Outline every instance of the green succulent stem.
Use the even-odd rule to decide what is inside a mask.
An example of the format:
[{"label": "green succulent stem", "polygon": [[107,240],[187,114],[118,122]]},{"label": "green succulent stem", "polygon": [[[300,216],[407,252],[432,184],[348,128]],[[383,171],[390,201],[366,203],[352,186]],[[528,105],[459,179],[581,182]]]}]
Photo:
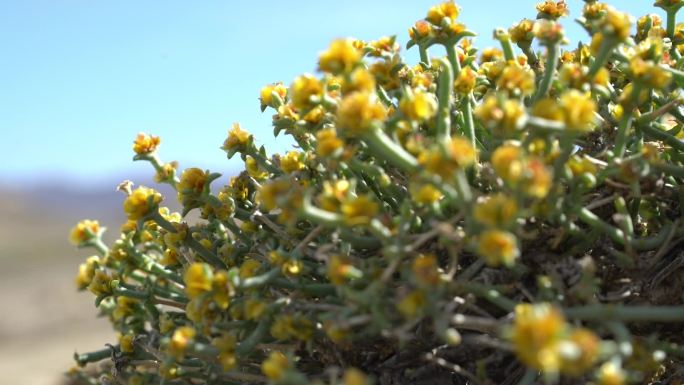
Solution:
[{"label": "green succulent stem", "polygon": [[[666,17],[667,15],[666,24],[666,29],[667,35],[673,42],[676,28],[676,16],[678,8],[675,9],[670,9],[666,10]],[[673,43],[672,50],[676,50],[676,47]]]},{"label": "green succulent stem", "polygon": [[556,43],[547,46],[547,59],[543,76],[537,88],[537,91],[531,100],[535,102],[545,97],[550,90],[560,57],[560,45]]},{"label": "green succulent stem", "polygon": [[568,318],[589,321],[613,321],[636,322],[679,322],[684,321],[684,306],[631,306],[598,304],[567,308],[562,310]]},{"label": "green succulent stem", "polygon": [[409,173],[415,173],[418,168],[418,161],[400,145],[387,136],[381,128],[377,126],[372,126],[365,134],[363,138],[370,149],[378,156],[384,159],[395,166]]},{"label": "green succulent stem", "polygon": [[440,59],[442,68],[438,80],[438,87],[437,94],[438,98],[437,125],[437,137],[446,138],[451,135],[451,113],[452,91],[454,79],[453,66],[447,61]]},{"label": "green succulent stem", "polygon": [[[624,156],[628,139],[628,135],[633,122],[633,118],[631,110],[629,111],[625,111],[619,123],[615,143],[614,152],[614,156],[618,158],[622,158]],[[638,93],[639,92],[638,87],[635,87],[634,91]]]},{"label": "green succulent stem", "polygon": [[510,61],[515,60],[515,55],[512,42],[509,38],[500,38],[499,40],[501,44],[504,56],[505,61]]},{"label": "green succulent stem", "polygon": [[462,111],[465,125],[464,130],[465,137],[469,140],[473,148],[477,148],[477,143],[476,139],[475,126],[473,116],[473,110],[471,102],[469,97],[464,97],[462,103]]},{"label": "green succulent stem", "polygon": [[429,66],[430,65],[430,61],[428,53],[427,48],[425,45],[421,44],[418,45],[419,50],[420,60],[423,64],[424,63]]},{"label": "green succulent stem", "polygon": [[74,359],[78,365],[82,367],[90,363],[98,362],[105,359],[112,357],[112,349],[117,350],[120,348],[117,344],[114,348],[106,348],[99,350],[91,352],[79,354],[80,353],[74,353]]},{"label": "green succulent stem", "polygon": [[587,77],[588,81],[592,81],[598,72],[605,64],[609,58],[617,42],[613,37],[606,36],[602,42],[600,46],[599,51],[596,56],[594,61],[591,65],[588,72]]},{"label": "green succulent stem", "polygon": [[459,73],[461,69],[461,65],[456,51],[456,45],[453,43],[449,42],[445,44],[445,46],[448,60],[454,73]]}]

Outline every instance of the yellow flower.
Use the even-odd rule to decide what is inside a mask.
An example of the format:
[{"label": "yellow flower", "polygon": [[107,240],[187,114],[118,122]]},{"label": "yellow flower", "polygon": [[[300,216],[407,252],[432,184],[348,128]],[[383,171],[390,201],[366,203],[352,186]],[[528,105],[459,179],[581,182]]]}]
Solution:
[{"label": "yellow flower", "polygon": [[92,293],[97,296],[101,296],[108,295],[112,294],[111,281],[114,278],[102,270],[96,270],[88,286],[88,290]]},{"label": "yellow flower", "polygon": [[433,117],[437,111],[437,101],[432,93],[431,93],[418,90],[414,93],[403,97],[400,102],[399,107],[402,113],[409,119],[414,120],[419,122],[423,122]]},{"label": "yellow flower", "polygon": [[255,276],[258,271],[261,267],[261,263],[255,259],[246,259],[242,264],[239,269],[239,278],[244,279],[249,278]]},{"label": "yellow flower", "polygon": [[421,38],[429,36],[432,32],[432,26],[427,22],[423,20],[418,20],[414,25],[414,26],[409,29],[409,36],[411,40],[420,40]]},{"label": "yellow flower", "polygon": [[182,205],[188,207],[200,204],[197,201],[199,196],[204,190],[208,175],[206,172],[198,168],[189,168],[184,170],[177,186],[177,199]]},{"label": "yellow flower", "polygon": [[363,225],[370,223],[371,219],[377,214],[379,207],[377,203],[373,201],[366,195],[361,195],[356,197],[348,199],[342,203],[340,211],[343,215],[345,223],[350,226]]},{"label": "yellow flower", "polygon": [[542,198],[547,195],[551,187],[553,180],[551,172],[541,159],[537,158],[529,158],[525,164],[525,182],[523,191],[529,196],[537,198]]},{"label": "yellow flower", "polygon": [[546,15],[554,19],[557,19],[563,16],[567,16],[569,13],[565,0],[554,1],[552,0],[545,0],[545,1],[536,5],[536,8],[538,12]]},{"label": "yellow flower", "polygon": [[637,56],[630,60],[630,71],[635,80],[645,85],[649,88],[656,89],[661,89],[666,87],[671,82],[672,78],[671,73],[663,69],[651,60],[646,61]]},{"label": "yellow flower", "polygon": [[87,258],[85,263],[79,265],[78,273],[76,279],[76,285],[79,290],[83,290],[87,288],[91,283],[95,274],[95,271],[100,262],[99,257],[97,256],[92,256]]},{"label": "yellow flower", "polygon": [[304,265],[302,261],[294,259],[289,259],[282,264],[282,271],[284,275],[292,277],[299,275],[302,272]]},{"label": "yellow flower", "polygon": [[433,6],[429,8],[426,20],[435,25],[439,26],[444,18],[449,18],[451,22],[455,21],[458,16],[460,12],[460,8],[452,1],[449,1]]},{"label": "yellow flower", "polygon": [[76,226],[72,228],[70,232],[69,239],[70,243],[77,246],[96,238],[105,230],[101,229],[98,220],[87,220],[87,219],[79,222]]},{"label": "yellow flower", "polygon": [[562,25],[558,22],[546,19],[542,19],[536,21],[533,27],[533,33],[536,38],[540,40],[542,44],[548,45],[557,43],[563,41],[564,37],[564,30]]},{"label": "yellow flower", "polygon": [[260,92],[260,99],[262,111],[268,106],[273,106],[273,95],[274,93],[283,101],[287,95],[287,89],[282,83],[278,82],[278,83],[271,84],[263,87]]},{"label": "yellow flower", "polygon": [[266,310],[267,305],[265,302],[258,299],[247,299],[244,304],[244,308],[245,318],[249,320],[258,320],[261,316]]},{"label": "yellow flower", "polygon": [[168,345],[169,353],[177,359],[180,359],[183,355],[188,346],[193,342],[196,335],[196,330],[193,328],[188,326],[184,326],[176,329],[174,332]]},{"label": "yellow flower", "polygon": [[454,88],[456,92],[462,95],[466,95],[473,91],[476,85],[477,77],[477,73],[469,66],[465,66],[459,73],[454,83]]},{"label": "yellow flower", "polygon": [[249,176],[250,176],[258,181],[264,180],[268,177],[269,173],[261,168],[259,163],[254,157],[247,155],[245,158],[245,168]]},{"label": "yellow flower", "polygon": [[296,315],[286,314],[276,317],[276,318],[271,326],[270,332],[273,337],[280,340],[296,339],[302,341],[307,341],[312,338],[314,330],[314,325],[309,319],[301,315]]},{"label": "yellow flower", "polygon": [[437,258],[432,254],[421,254],[413,260],[411,268],[414,277],[419,284],[426,286],[433,286],[438,284],[440,280],[439,268]]},{"label": "yellow flower", "polygon": [[185,290],[188,295],[188,297],[192,299],[202,294],[212,290],[213,273],[211,267],[205,263],[196,262],[189,266],[184,275]]},{"label": "yellow flower", "polygon": [[564,113],[559,104],[556,100],[549,98],[542,98],[535,103],[533,107],[531,112],[533,116],[541,118],[558,122],[564,122]]},{"label": "yellow flower", "polygon": [[345,370],[342,380],[343,385],[368,385],[369,381],[366,375],[361,371],[355,368],[349,368]]},{"label": "yellow flower", "polygon": [[156,183],[168,182],[173,180],[175,175],[176,175],[176,171],[178,167],[178,163],[174,161],[172,162],[165,163],[161,165],[160,169],[156,170],[155,174],[154,179]]},{"label": "yellow flower", "polygon": [[626,384],[627,379],[626,374],[623,369],[613,362],[605,362],[599,369],[597,375],[597,385],[622,385]]},{"label": "yellow flower", "polygon": [[584,5],[582,13],[585,18],[589,20],[599,19],[608,9],[609,5],[599,2],[594,3],[588,3]]},{"label": "yellow flower", "polygon": [[229,280],[228,273],[225,271],[218,271],[214,276],[212,282],[213,298],[217,305],[223,310],[227,309],[230,304],[230,298],[233,292],[233,288]]},{"label": "yellow flower", "polygon": [[525,108],[518,100],[505,99],[500,102],[499,97],[495,95],[488,95],[481,104],[477,106],[474,112],[475,116],[481,120],[486,127],[509,135],[513,133],[522,126],[526,117]]},{"label": "yellow flower", "polygon": [[280,379],[284,376],[286,370],[290,368],[290,363],[287,357],[282,353],[278,351],[272,351],[269,355],[267,359],[262,362],[261,369],[264,375],[270,379],[276,381]]},{"label": "yellow flower", "polygon": [[338,108],[337,115],[337,125],[340,130],[350,136],[357,136],[366,132],[374,121],[379,121],[384,119],[387,114],[387,109],[378,99],[374,93],[362,92],[354,92],[343,98]]},{"label": "yellow flower", "polygon": [[519,251],[516,237],[509,232],[497,230],[485,230],[478,238],[478,243],[477,250],[478,254],[484,258],[488,265],[493,266],[497,266],[501,265],[508,266],[512,266],[515,261],[519,256]]},{"label": "yellow flower", "polygon": [[498,48],[494,47],[487,47],[482,50],[480,58],[480,63],[489,63],[496,62],[502,65],[502,70],[505,62],[499,60],[503,58],[503,51]]},{"label": "yellow flower", "polygon": [[523,155],[522,151],[518,145],[510,144],[503,144],[494,151],[491,158],[492,167],[498,176],[507,183],[514,184],[519,181],[523,173]]},{"label": "yellow flower", "polygon": [[315,106],[311,99],[313,97],[321,97],[323,93],[323,84],[317,78],[310,74],[304,74],[297,77],[293,82],[290,88],[292,101],[293,106],[297,109],[303,110],[307,110]]},{"label": "yellow flower", "polygon": [[160,138],[156,136],[150,135],[142,132],[137,134],[136,138],[134,141],[133,149],[136,154],[143,155],[149,154],[155,152],[160,143]]},{"label": "yellow flower", "polygon": [[361,275],[361,271],[355,268],[344,256],[334,255],[328,259],[327,268],[327,275],[331,282],[336,285],[343,285],[348,279],[355,278],[359,278]]},{"label": "yellow flower", "polygon": [[362,56],[361,52],[354,46],[353,39],[348,38],[346,39],[338,39],[333,41],[327,50],[320,54],[319,59],[319,70],[330,73],[335,74],[350,72],[353,68],[360,60]]},{"label": "yellow flower", "polygon": [[374,76],[371,72],[364,68],[358,68],[353,71],[349,77],[349,78],[344,81],[342,85],[342,93],[347,94],[354,92],[374,92],[376,88],[376,84]]},{"label": "yellow flower", "polygon": [[597,168],[595,164],[585,156],[582,157],[575,155],[568,160],[568,165],[574,177],[586,173],[596,175],[597,171]]},{"label": "yellow flower", "polygon": [[304,169],[305,165],[303,161],[303,153],[296,151],[289,151],[286,155],[280,158],[280,166],[283,171],[288,174]]},{"label": "yellow flower", "polygon": [[271,180],[267,183],[263,184],[258,192],[257,199],[265,210],[270,211],[279,208],[281,211],[279,217],[280,223],[290,222],[296,219],[298,210],[302,207],[303,201],[303,189],[301,185],[294,180],[285,178]]},{"label": "yellow flower", "polygon": [[427,300],[425,293],[421,290],[414,290],[405,296],[398,302],[396,306],[400,313],[405,317],[409,319],[414,318],[420,314],[426,304]]},{"label": "yellow flower", "polygon": [[477,202],[473,212],[473,216],[478,222],[491,227],[504,227],[512,222],[518,214],[518,205],[515,200],[501,193],[498,193],[487,197]]},{"label": "yellow flower", "polygon": [[418,158],[419,163],[429,171],[440,176],[444,179],[449,179],[454,176],[455,170],[466,168],[472,165],[475,161],[477,157],[477,151],[467,139],[457,136],[450,139],[444,146],[438,144],[421,152]]},{"label": "yellow flower", "polygon": [[219,350],[219,356],[218,358],[223,370],[228,371],[236,367],[237,365],[237,359],[235,355],[236,341],[236,337],[230,334],[224,333],[221,336],[217,337],[212,340],[212,345]]},{"label": "yellow flower", "polygon": [[424,184],[412,185],[410,190],[412,198],[416,203],[425,205],[434,203],[440,200],[443,196],[442,192],[433,185],[428,183]]},{"label": "yellow flower", "polygon": [[567,325],[563,316],[559,310],[549,304],[518,304],[515,308],[515,318],[511,334],[511,340],[517,357],[527,366],[549,373],[558,372],[561,362],[561,358],[559,350],[559,344],[567,329]]},{"label": "yellow flower", "polygon": [[336,130],[333,128],[330,128],[321,130],[316,133],[316,151],[317,155],[323,157],[327,157],[333,155],[343,148],[344,142],[338,138]]},{"label": "yellow flower", "polygon": [[528,19],[524,19],[512,26],[508,31],[512,42],[519,44],[530,44],[533,37],[533,32],[534,22]]},{"label": "yellow flower", "polygon": [[377,40],[371,41],[368,45],[368,47],[371,48],[370,56],[376,57],[380,57],[384,54],[392,54],[398,52],[400,49],[399,45],[396,41],[396,36],[384,36]]},{"label": "yellow flower", "polygon": [[535,79],[534,72],[529,69],[525,69],[517,65],[507,65],[504,69],[497,81],[497,89],[507,91],[509,95],[515,96],[524,95],[530,95],[535,89]]},{"label": "yellow flower", "polygon": [[231,130],[229,131],[227,139],[224,142],[222,149],[230,153],[238,151],[244,151],[252,139],[252,135],[248,132],[242,129],[239,123],[234,123]]},{"label": "yellow flower", "polygon": [[123,208],[126,215],[129,220],[138,220],[150,214],[158,205],[163,199],[160,193],[153,189],[143,186],[139,186],[137,189],[133,190],[131,194],[125,200],[123,204]]},{"label": "yellow flower", "polygon": [[568,375],[577,376],[581,375],[593,367],[598,355],[600,339],[592,331],[582,328],[577,328],[571,332],[564,344],[569,344],[569,353],[572,355],[564,354],[561,356],[560,371]]},{"label": "yellow flower", "polygon": [[133,353],[134,349],[134,347],[133,340],[135,336],[134,334],[129,332],[129,333],[119,335],[119,344],[121,352],[126,353]]},{"label": "yellow flower", "polygon": [[135,308],[139,302],[138,300],[122,296],[116,297],[116,305],[112,313],[112,318],[117,321],[121,320],[130,315],[134,312]]},{"label": "yellow flower", "polygon": [[605,15],[602,20],[602,32],[619,40],[626,40],[630,35],[631,26],[632,22],[632,18],[629,14],[618,11],[611,7],[607,7]]},{"label": "yellow flower", "polygon": [[592,130],[595,126],[595,114],[597,110],[597,104],[591,99],[591,95],[587,93],[582,93],[576,90],[570,90],[561,95],[559,104],[564,113],[564,121],[568,129],[580,132],[586,132]]}]

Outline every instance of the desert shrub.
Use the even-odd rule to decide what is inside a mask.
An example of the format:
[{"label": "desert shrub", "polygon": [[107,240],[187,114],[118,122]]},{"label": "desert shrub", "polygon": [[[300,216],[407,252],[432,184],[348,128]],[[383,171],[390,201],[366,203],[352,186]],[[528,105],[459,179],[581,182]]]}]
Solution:
[{"label": "desert shrub", "polygon": [[[408,48],[420,51],[419,64],[405,64],[394,36],[368,42],[351,39],[336,39],[319,57],[319,75],[301,74],[289,87],[277,82],[261,89],[261,110],[272,110],[274,133],[292,136],[296,149],[270,157],[238,123],[233,126],[223,146],[229,158],[239,154],[246,169],[230,179],[195,167],[178,171],[178,164],[161,162],[157,150],[160,138],[140,133],[134,143],[135,159],[153,164],[157,181],[174,187],[183,212],[176,214],[163,206],[165,198],[153,188],[123,183],[125,222],[120,239],[107,247],[97,221],[81,221],[70,234],[73,243],[99,252],[79,267],[77,285],[95,294],[97,306],[120,334],[119,341],[100,351],[74,355],[78,364],[109,362],[92,376],[77,368],[70,373],[94,383],[163,384],[530,384],[536,382],[574,384],[679,383],[682,373],[684,307],[682,301],[684,165],[680,87],[684,81],[684,24],[675,24],[681,0],[657,0],[655,5],[666,11],[666,21],[653,13],[636,19],[605,4],[587,0],[578,22],[589,32],[589,41],[570,48],[559,21],[568,15],[565,2],[546,1],[537,5],[537,17],[493,32],[501,47],[479,50],[472,45],[473,32],[457,20],[460,10],[452,1],[435,6],[409,29]],[[183,218],[193,210],[201,219],[190,223]]]}]

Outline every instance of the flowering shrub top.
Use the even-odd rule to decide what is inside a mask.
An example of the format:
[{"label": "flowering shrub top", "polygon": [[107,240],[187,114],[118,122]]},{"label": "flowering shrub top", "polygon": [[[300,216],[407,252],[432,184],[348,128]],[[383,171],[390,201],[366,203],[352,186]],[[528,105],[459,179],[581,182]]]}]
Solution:
[{"label": "flowering shrub top", "polygon": [[[120,334],[119,344],[100,351],[75,356],[81,366],[108,358],[113,369],[102,369],[92,377],[76,368],[72,374],[85,379],[97,377],[133,384],[339,383],[359,384],[458,383],[486,384],[547,382],[613,384],[670,380],[682,366],[683,281],[676,271],[683,259],[684,142],[680,140],[684,119],[679,89],[684,80],[684,24],[675,24],[682,0],[655,1],[667,13],[666,23],[653,14],[634,19],[603,3],[588,0],[578,21],[590,35],[590,42],[570,49],[559,20],[569,14],[564,1],[546,1],[537,5],[537,17],[494,32],[502,48],[475,49],[470,38],[476,35],[458,20],[460,8],[450,1],[435,6],[409,29],[408,48],[420,51],[420,64],[404,64],[394,36],[368,42],[351,39],[337,39],[319,56],[319,75],[302,74],[288,88],[280,82],[266,86],[260,92],[261,110],[272,109],[274,133],[292,135],[297,149],[270,157],[238,123],[234,125],[222,147],[229,157],[240,155],[246,170],[228,180],[208,171],[162,162],[156,153],[160,138],[141,133],[134,142],[135,159],[152,163],[158,182],[173,185],[183,213],[173,213],[163,206],[165,197],[152,188],[124,183],[126,222],[120,239],[106,247],[97,221],[83,221],[71,232],[72,243],[99,251],[79,268],[77,285],[97,295],[96,303]],[[202,220],[191,225],[182,218],[195,209]]]}]

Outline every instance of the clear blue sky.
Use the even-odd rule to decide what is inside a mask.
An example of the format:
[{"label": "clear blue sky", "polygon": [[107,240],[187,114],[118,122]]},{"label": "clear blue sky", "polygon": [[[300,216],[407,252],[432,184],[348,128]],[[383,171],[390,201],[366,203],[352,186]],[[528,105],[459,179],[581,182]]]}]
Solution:
[{"label": "clear blue sky", "polygon": [[[291,143],[286,137],[273,139],[269,112],[259,112],[258,94],[262,85],[279,80],[289,84],[297,74],[314,71],[318,54],[333,38],[351,36],[368,40],[395,33],[403,46],[407,41],[407,29],[438,1],[257,1],[25,0],[0,0],[0,172],[0,185],[35,183],[47,176],[85,185],[127,173],[139,175],[147,171],[146,165],[131,162],[131,142],[139,130],[162,136],[161,158],[180,161],[182,167],[195,166],[229,174],[239,167],[237,158],[229,162],[219,147],[232,123],[238,121],[272,151],[284,151]],[[491,32],[497,26],[507,27],[524,17],[535,18],[534,0],[463,0],[461,20],[480,34],[475,43],[480,47],[492,45]],[[572,14],[565,22],[573,46],[586,37],[571,19],[578,16],[583,1],[571,0]],[[621,9],[637,15],[660,11],[651,7],[652,0],[614,1]],[[417,54],[410,50],[403,53],[413,62]]]}]

